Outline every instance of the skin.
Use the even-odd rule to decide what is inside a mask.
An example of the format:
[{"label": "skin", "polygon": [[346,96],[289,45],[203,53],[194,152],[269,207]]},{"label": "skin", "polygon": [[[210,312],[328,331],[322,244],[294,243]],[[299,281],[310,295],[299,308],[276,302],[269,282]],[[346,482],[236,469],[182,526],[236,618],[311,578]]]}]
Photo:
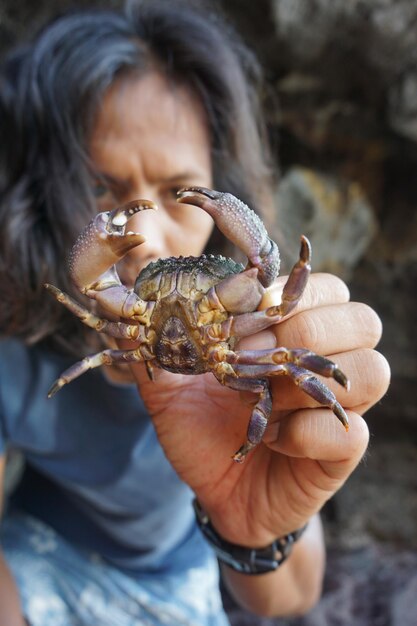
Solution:
[{"label": "skin", "polygon": [[[6,626],[26,626],[27,624],[21,612],[18,592],[11,573],[0,549],[0,623]],[[5,456],[0,456],[0,519],[3,512],[3,491],[5,468],[6,461]]]},{"label": "skin", "polygon": [[213,220],[202,211],[188,205],[182,205],[176,202],[176,192],[183,187],[196,184],[204,186],[211,185],[212,179],[208,129],[202,108],[196,98],[184,88],[176,88],[174,93],[159,74],[149,74],[135,83],[126,79],[115,84],[106,95],[98,117],[91,141],[91,156],[97,172],[107,183],[96,186],[99,210],[108,210],[136,198],[150,199],[158,205],[158,211],[145,211],[130,220],[128,229],[142,233],[146,238],[146,242],[132,251],[117,267],[123,283],[132,287],[139,269],[160,258],[183,255],[200,255],[208,240],[213,227]]},{"label": "skin", "polygon": [[[348,434],[330,411],[318,407],[290,381],[279,378],[272,380],[273,412],[263,443],[251,452],[243,465],[233,463],[230,457],[243,441],[254,397],[222,387],[212,375],[184,376],[156,370],[156,382],[150,382],[142,364],[130,367],[155,426],[162,447],[177,473],[193,490],[220,534],[233,543],[260,548],[277,538],[310,522],[306,532],[295,546],[290,558],[275,572],[259,576],[243,576],[224,566],[225,582],[238,601],[249,610],[266,615],[303,614],[319,599],[325,563],[324,544],[318,512],[342,485],[360,461],[368,444],[368,428],[361,416],[385,394],[389,381],[389,368],[384,358],[374,349],[381,336],[381,323],[375,312],[364,304],[350,303],[347,286],[333,275],[315,274],[311,278],[296,310],[277,327],[241,341],[240,347],[259,349],[279,346],[308,348],[335,360],[352,381],[349,394],[331,381],[326,380],[349,415],[350,427]],[[98,210],[106,210],[140,196],[157,202],[160,210],[140,213],[132,220],[131,229],[147,236],[147,242],[133,250],[118,267],[123,282],[131,287],[139,270],[151,261],[173,255],[200,255],[214,226],[209,216],[196,208],[175,203],[176,190],[193,185],[212,187],[209,131],[201,104],[186,88],[169,86],[156,72],[138,80],[119,81],[106,93],[91,140],[90,153],[97,172],[96,189]],[[4,562],[0,561],[0,622],[6,624],[22,624],[16,591]],[[262,307],[278,303],[286,277],[279,277],[262,302]],[[119,342],[122,348],[133,347],[129,342]],[[0,458],[0,477],[5,462]]]},{"label": "skin", "polygon": [[[225,539],[243,545],[261,547],[313,519],[289,560],[276,572],[257,577],[242,576],[225,567],[225,577],[232,592],[244,606],[259,613],[284,615],[305,612],[319,597],[324,566],[323,538],[317,514],[325,503],[342,485],[360,461],[368,444],[368,429],[361,415],[385,394],[389,379],[389,368],[384,358],[374,350],[381,336],[381,323],[375,312],[364,304],[350,303],[347,286],[333,275],[312,275],[304,295],[295,312],[275,328],[246,339],[241,347],[264,348],[279,345],[308,348],[335,359],[351,380],[351,391],[347,393],[331,380],[329,384],[350,416],[350,429],[348,434],[329,410],[320,408],[289,381],[278,378],[273,380],[273,415],[263,443],[253,451],[242,466],[232,463],[230,457],[243,441],[253,398],[250,394],[240,394],[220,385],[211,374],[199,376],[180,376],[157,370],[155,383],[150,382],[142,365],[131,366],[139,391],[151,415],[165,453],[181,478],[191,486],[218,531]],[[201,254],[211,231],[210,218],[200,210],[185,206],[186,214],[169,193],[185,185],[212,186],[209,137],[204,114],[197,100],[183,88],[172,90],[158,74],[150,74],[145,78],[113,87],[107,95],[93,134],[91,152],[98,170],[122,183],[106,191],[111,206],[139,196],[152,199],[161,207],[158,213],[145,212],[138,215],[132,229],[145,234],[149,241],[129,254],[119,270],[124,280],[131,284],[139,269],[155,258],[173,255]],[[278,303],[285,277],[280,277],[264,299],[262,306]],[[109,208],[103,195],[98,208]],[[132,347],[128,342],[121,342],[121,347]]]}]

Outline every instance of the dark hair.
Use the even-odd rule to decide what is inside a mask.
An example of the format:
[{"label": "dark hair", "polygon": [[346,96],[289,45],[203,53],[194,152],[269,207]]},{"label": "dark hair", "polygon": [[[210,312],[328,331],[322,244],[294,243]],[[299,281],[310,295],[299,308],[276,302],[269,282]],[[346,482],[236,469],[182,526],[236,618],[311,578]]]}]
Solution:
[{"label": "dark hair", "polygon": [[[265,152],[264,131],[258,104],[261,74],[256,60],[226,23],[206,8],[201,10],[183,1],[136,0],[128,3],[123,11],[100,9],[74,11],[57,17],[43,28],[32,42],[12,51],[4,61],[0,74],[0,115],[2,124],[0,142],[0,260],[1,289],[0,326],[2,334],[18,336],[30,344],[46,338],[78,354],[85,352],[90,332],[44,291],[43,282],[50,282],[79,298],[68,278],[66,261],[70,248],[79,232],[95,213],[96,205],[92,192],[87,145],[97,107],[106,90],[118,77],[132,73],[139,76],[156,66],[171,79],[187,84],[196,92],[205,107],[211,130],[214,187],[237,195],[262,214],[269,201],[270,168]],[[216,231],[208,246],[224,254],[227,246]]]}]

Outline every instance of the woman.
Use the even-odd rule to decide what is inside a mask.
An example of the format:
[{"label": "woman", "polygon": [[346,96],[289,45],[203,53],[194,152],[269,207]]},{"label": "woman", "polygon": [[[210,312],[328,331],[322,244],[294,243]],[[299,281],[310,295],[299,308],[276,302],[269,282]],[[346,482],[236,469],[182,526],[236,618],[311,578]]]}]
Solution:
[{"label": "woman", "polygon": [[[248,203],[263,216],[272,205],[270,168],[264,153],[262,125],[256,97],[260,76],[254,59],[220,20],[180,2],[131,2],[123,12],[85,11],[66,14],[45,27],[33,42],[9,55],[1,71],[1,105],[4,137],[1,143],[1,230],[2,297],[0,371],[1,471],[4,475],[6,446],[21,450],[26,460],[26,472],[3,518],[0,602],[0,622],[10,624],[176,624],[226,624],[220,601],[216,557],[198,529],[191,503],[195,495],[210,522],[215,539],[229,554],[229,562],[222,565],[224,580],[234,597],[250,610],[273,616],[306,612],[319,597],[324,566],[324,548],[318,512],[361,460],[369,435],[361,415],[385,393],[390,375],[384,358],[373,350],[381,335],[380,321],[366,305],[350,303],[346,286],[333,275],[313,275],[296,312],[271,330],[249,338],[244,343],[256,349],[277,346],[305,346],[321,354],[334,356],[351,381],[352,391],[335,390],[351,421],[348,435],[327,409],[320,408],[286,380],[272,380],[273,414],[264,440],[240,467],[229,460],[245,432],[253,400],[219,385],[212,375],[180,376],[161,371],[152,383],[141,366],[92,372],[73,382],[48,402],[45,396],[52,381],[78,356],[97,350],[98,336],[84,327],[46,294],[41,286],[47,281],[80,298],[69,283],[65,261],[77,234],[94,214],[138,197],[157,202],[160,211],[145,211],[132,220],[132,229],[145,235],[147,242],[133,250],[117,268],[125,284],[132,285],[139,270],[153,260],[173,255],[199,255],[204,249],[225,253],[228,246],[204,211],[175,202],[177,189],[192,185],[227,190]],[[264,576],[240,573],[236,546],[259,550],[307,525],[306,531],[286,538],[296,539],[291,555],[276,570],[270,554]],[[263,305],[276,301],[286,278],[280,277]]]}]

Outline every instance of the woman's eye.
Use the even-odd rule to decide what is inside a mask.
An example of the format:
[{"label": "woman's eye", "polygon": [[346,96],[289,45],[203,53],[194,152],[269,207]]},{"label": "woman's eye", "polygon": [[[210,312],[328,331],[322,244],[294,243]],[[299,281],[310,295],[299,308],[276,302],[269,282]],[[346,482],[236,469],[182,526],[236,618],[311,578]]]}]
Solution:
[{"label": "woman's eye", "polygon": [[179,185],[168,189],[168,195],[176,201],[177,197],[178,197],[178,193],[182,187],[182,186]]},{"label": "woman's eye", "polygon": [[177,193],[181,187],[177,186],[173,187],[168,187],[164,189],[160,190],[159,195],[160,200],[167,210],[171,211],[175,209],[177,204]]},{"label": "woman's eye", "polygon": [[109,191],[108,187],[102,183],[98,182],[94,184],[93,185],[93,191],[94,197],[99,199],[106,195]]}]

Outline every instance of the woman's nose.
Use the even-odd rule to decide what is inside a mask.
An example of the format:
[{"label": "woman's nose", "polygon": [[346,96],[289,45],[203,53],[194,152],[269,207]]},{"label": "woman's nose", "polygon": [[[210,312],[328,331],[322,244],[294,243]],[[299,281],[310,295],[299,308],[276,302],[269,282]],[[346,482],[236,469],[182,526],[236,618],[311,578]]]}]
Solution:
[{"label": "woman's nose", "polygon": [[125,285],[129,287],[133,287],[135,283],[138,273],[151,262],[170,255],[165,252],[164,236],[158,223],[160,220],[156,217],[159,211],[147,210],[133,217],[129,221],[127,230],[142,234],[146,239],[146,241],[132,249],[117,265],[118,271],[120,278]]},{"label": "woman's nose", "polygon": [[141,234],[146,238],[146,241],[132,250],[128,255],[132,258],[136,258],[142,262],[147,262],[166,256],[166,220],[162,209],[158,208],[158,210],[146,210],[134,216],[129,222],[128,229]]}]

